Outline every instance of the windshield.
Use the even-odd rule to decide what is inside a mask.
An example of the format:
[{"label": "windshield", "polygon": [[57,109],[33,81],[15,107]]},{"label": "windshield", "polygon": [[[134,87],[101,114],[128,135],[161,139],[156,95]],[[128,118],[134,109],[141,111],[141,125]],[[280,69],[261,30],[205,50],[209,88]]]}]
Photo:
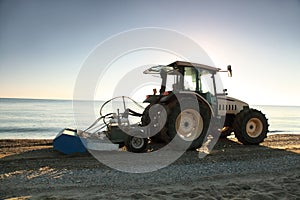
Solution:
[{"label": "windshield", "polygon": [[204,93],[209,92],[213,94],[214,94],[213,80],[213,76],[209,71],[200,69],[197,69],[193,67],[185,67],[184,74],[184,90],[200,92],[198,93]]},{"label": "windshield", "polygon": [[215,94],[213,84],[213,74],[209,71],[205,69],[198,68],[192,67],[181,67],[175,68],[170,66],[158,65],[159,66],[154,66],[144,71],[144,74],[159,74],[162,79],[162,87],[160,91],[161,95],[165,91],[183,91],[181,90],[188,91],[195,91],[199,93],[203,93],[210,92],[211,94]]}]

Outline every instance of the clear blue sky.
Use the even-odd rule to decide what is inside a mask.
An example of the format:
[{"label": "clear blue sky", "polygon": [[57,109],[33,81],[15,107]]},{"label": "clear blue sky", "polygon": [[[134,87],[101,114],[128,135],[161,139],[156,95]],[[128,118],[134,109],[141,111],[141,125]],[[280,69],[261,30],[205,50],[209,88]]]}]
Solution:
[{"label": "clear blue sky", "polygon": [[300,96],[299,92],[300,82],[300,1],[294,0],[249,0],[205,1],[207,0],[169,1],[123,0],[115,1],[37,0],[0,0],[0,97],[72,99],[74,84],[82,63],[95,46],[109,37],[120,32],[135,28],[150,27],[160,27],[178,31],[193,39],[207,51],[218,67],[225,67],[229,64],[233,65],[234,77],[223,81],[231,96],[244,100],[252,104],[289,105],[300,105]]}]

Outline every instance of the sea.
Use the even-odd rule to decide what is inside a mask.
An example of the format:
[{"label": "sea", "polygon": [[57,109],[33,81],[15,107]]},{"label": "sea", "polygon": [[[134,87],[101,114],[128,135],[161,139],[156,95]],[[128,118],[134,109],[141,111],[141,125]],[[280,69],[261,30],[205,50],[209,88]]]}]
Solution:
[{"label": "sea", "polygon": [[[78,124],[76,124],[75,115],[76,113],[73,108],[73,100],[57,100],[35,99],[0,98],[0,139],[54,139],[62,128],[78,128]],[[300,107],[296,106],[282,106],[256,105],[251,107],[261,110],[266,116],[270,125],[269,130],[269,134],[300,134]],[[93,104],[94,112],[92,118],[91,116],[86,125],[90,124],[99,117],[99,110],[105,101],[98,101]],[[109,106],[104,112],[108,113],[110,108]],[[123,107],[124,105],[119,102],[118,106]],[[137,108],[140,110],[137,112],[142,112],[141,106]],[[119,112],[117,110],[113,112]],[[142,106],[145,107],[144,103]]]}]

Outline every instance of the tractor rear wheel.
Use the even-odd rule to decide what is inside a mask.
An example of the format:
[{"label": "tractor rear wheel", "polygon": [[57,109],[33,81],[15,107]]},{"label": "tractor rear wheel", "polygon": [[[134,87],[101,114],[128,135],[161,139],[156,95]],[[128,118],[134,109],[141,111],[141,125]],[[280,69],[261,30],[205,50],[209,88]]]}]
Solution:
[{"label": "tractor rear wheel", "polygon": [[256,145],[264,141],[264,140],[267,136],[268,128],[268,121],[264,114],[262,112],[255,109],[246,109],[237,114],[233,126],[235,135],[238,140],[242,143],[248,145],[248,144],[252,145]]},{"label": "tractor rear wheel", "polygon": [[171,139],[176,139],[175,143],[178,148],[183,147],[189,147],[186,149],[195,149],[201,147],[205,136],[209,126],[211,114],[209,109],[200,103],[199,107],[193,106],[193,103],[185,102],[181,109],[178,103],[172,110],[168,118],[168,134]]},{"label": "tractor rear wheel", "polygon": [[[150,125],[151,121],[151,119],[149,115],[149,111],[152,105],[151,104],[147,106],[144,111],[141,118],[141,122],[143,127]],[[152,142],[160,143],[165,142],[166,142],[166,141],[161,132],[159,132],[151,137],[150,138]],[[149,127],[152,128],[154,127]],[[154,123],[153,121],[152,123]]]}]

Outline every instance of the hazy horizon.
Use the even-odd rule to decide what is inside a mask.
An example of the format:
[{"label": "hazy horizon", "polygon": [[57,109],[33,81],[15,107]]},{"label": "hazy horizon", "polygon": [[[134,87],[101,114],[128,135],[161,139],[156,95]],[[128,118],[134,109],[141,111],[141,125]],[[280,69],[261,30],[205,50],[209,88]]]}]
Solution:
[{"label": "hazy horizon", "polygon": [[[8,99],[25,100],[41,100],[50,101],[48,100],[53,101],[90,101],[101,102],[105,102],[109,100],[111,99],[100,100],[102,99],[87,100],[87,99],[78,100],[70,99],[53,99],[47,98],[49,99],[43,98],[30,98],[14,97],[0,97],[0,99]],[[264,104],[248,104],[251,106],[265,106],[282,107],[300,107],[300,105],[280,105]],[[143,103],[139,101],[138,101],[138,103]]]}]

